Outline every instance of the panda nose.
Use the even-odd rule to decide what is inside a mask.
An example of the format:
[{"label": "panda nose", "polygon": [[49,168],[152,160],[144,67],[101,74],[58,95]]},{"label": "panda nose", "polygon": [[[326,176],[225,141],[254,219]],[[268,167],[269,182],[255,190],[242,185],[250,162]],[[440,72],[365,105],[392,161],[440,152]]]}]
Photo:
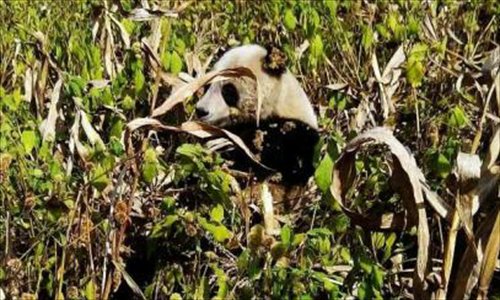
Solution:
[{"label": "panda nose", "polygon": [[197,107],[195,110],[196,115],[198,118],[202,118],[207,116],[209,113],[208,111],[203,108]]}]

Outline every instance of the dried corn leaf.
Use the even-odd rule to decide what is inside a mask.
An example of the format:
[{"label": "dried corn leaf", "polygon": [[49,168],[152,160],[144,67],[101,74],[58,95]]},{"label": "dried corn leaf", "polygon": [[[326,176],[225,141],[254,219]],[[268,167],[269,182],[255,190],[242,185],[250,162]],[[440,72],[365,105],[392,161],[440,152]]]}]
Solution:
[{"label": "dried corn leaf", "polygon": [[180,87],[174,92],[169,97],[167,100],[154,110],[152,116],[155,117],[163,115],[175,106],[194,94],[198,90],[205,85],[209,83],[223,80],[228,77],[239,77],[244,76],[252,78],[256,80],[256,77],[250,69],[243,67],[236,67],[238,68],[233,68],[210,72],[201,76],[197,78],[191,82]]},{"label": "dried corn leaf", "polygon": [[123,278],[132,291],[141,298],[143,299],[147,299],[146,297],[138,285],[134,280],[125,270],[120,264],[114,261],[116,260],[112,260],[113,264],[118,272],[120,272]]},{"label": "dried corn leaf", "polygon": [[85,161],[88,156],[88,152],[84,145],[80,142],[79,137],[79,132],[81,119],[81,115],[78,111],[75,115],[75,119],[73,124],[71,128],[69,146],[70,152],[73,156],[75,147],[76,146],[77,153],[78,153],[81,158]]},{"label": "dried corn leaf", "polygon": [[132,131],[145,126],[152,127],[156,129],[178,132],[188,133],[199,138],[225,137],[241,150],[254,162],[267,170],[274,171],[260,162],[240,138],[236,135],[224,129],[199,122],[193,122],[189,121],[184,123],[179,127],[165,125],[153,118],[138,118],[128,123],[127,128]]},{"label": "dried corn leaf", "polygon": [[474,244],[474,236],[472,228],[473,224],[472,219],[472,205],[473,203],[472,198],[465,195],[477,182],[480,176],[481,170],[481,162],[478,155],[470,154],[459,152],[457,158],[455,173],[458,179],[461,191],[456,204],[457,212],[464,226],[464,229],[470,242]]},{"label": "dried corn leaf", "polygon": [[484,170],[489,169],[494,165],[498,158],[500,153],[500,125],[497,125],[495,129],[489,146],[488,151],[484,160],[482,169]]},{"label": "dried corn leaf", "polygon": [[495,222],[484,251],[484,256],[483,258],[479,275],[479,284],[478,299],[487,299],[488,288],[489,288],[495,269],[496,262],[500,252],[500,211],[498,211],[496,215]]},{"label": "dried corn leaf", "polygon": [[393,55],[387,64],[382,74],[382,83],[387,84],[394,81],[394,79],[399,79],[397,78],[393,78],[396,76],[393,75],[397,75],[399,74],[393,72],[399,69],[402,64],[406,59],[406,57],[404,53],[403,46],[400,46]]},{"label": "dried corn leaf", "polygon": [[84,131],[88,139],[92,145],[96,145],[96,144],[103,148],[105,147],[104,143],[101,137],[100,136],[90,123],[86,114],[83,110],[79,110],[79,112],[81,116],[81,124]]},{"label": "dried corn leaf", "polygon": [[122,23],[115,18],[111,13],[106,14],[108,15],[113,22],[118,27],[120,31],[120,35],[125,46],[125,49],[129,49],[130,47],[130,37],[128,33]]},{"label": "dried corn leaf", "polygon": [[[495,209],[491,210],[480,225],[475,235],[476,239],[477,248],[471,247],[470,243],[465,251],[460,261],[459,268],[457,268],[457,274],[453,289],[452,290],[450,299],[469,299],[474,286],[478,283],[481,270],[481,263],[485,256],[485,249],[489,242],[490,238],[497,239],[499,235],[498,232],[495,232],[498,215],[500,212],[500,207],[498,204]],[[484,276],[488,275],[488,270],[485,270]],[[485,277],[483,283],[489,278]],[[495,249],[488,249],[491,251]]]},{"label": "dried corn leaf", "polygon": [[177,17],[178,13],[173,11],[157,8],[159,9],[138,8],[136,8],[129,12],[128,18],[134,21],[147,21],[165,16],[168,17]]},{"label": "dried corn leaf", "polygon": [[263,211],[265,228],[267,235],[273,235],[279,233],[277,229],[277,222],[274,215],[273,202],[273,197],[271,193],[267,184],[262,182],[260,196],[263,206]]},{"label": "dried corn leaf", "polygon": [[377,58],[375,53],[373,53],[372,58],[372,68],[374,72],[375,77],[379,85],[381,99],[381,103],[383,114],[385,120],[389,115],[389,113],[395,112],[394,105],[392,101],[392,97],[394,93],[399,85],[399,78],[402,72],[399,68],[406,58],[402,47],[401,45],[394,54],[389,61],[382,74],[381,74]]},{"label": "dried corn leaf", "polygon": [[[414,291],[417,296],[424,296],[424,284],[429,252],[429,231],[425,209],[423,190],[421,183],[423,176],[413,157],[399,141],[393,136],[392,132],[385,128],[379,127],[367,131],[350,141],[346,146],[334,167],[332,183],[330,190],[335,199],[340,205],[345,213],[357,224],[365,228],[377,230],[392,230],[403,229],[405,225],[418,223],[418,249],[417,264],[414,275]],[[387,145],[394,157],[392,181],[395,189],[401,194],[406,213],[388,213],[381,216],[366,216],[351,210],[345,206],[345,197],[353,182],[355,174],[354,166],[356,153],[364,144],[381,143]]]},{"label": "dried corn leaf", "polygon": [[52,92],[51,101],[47,118],[43,120],[40,126],[40,130],[42,137],[43,141],[50,141],[54,140],[55,136],[55,128],[58,114],[57,110],[57,106],[60,96],[60,92],[62,87],[63,81],[61,77],[56,83]]},{"label": "dried corn leaf", "polygon": [[25,73],[25,77],[24,86],[25,92],[24,97],[25,101],[30,102],[32,98],[33,94],[32,92],[33,90],[33,85],[34,81],[33,74],[31,68],[27,68]]},{"label": "dried corn leaf", "polygon": [[335,83],[324,86],[329,89],[334,91],[341,90],[347,87],[348,85],[347,83],[339,82],[340,83]]}]

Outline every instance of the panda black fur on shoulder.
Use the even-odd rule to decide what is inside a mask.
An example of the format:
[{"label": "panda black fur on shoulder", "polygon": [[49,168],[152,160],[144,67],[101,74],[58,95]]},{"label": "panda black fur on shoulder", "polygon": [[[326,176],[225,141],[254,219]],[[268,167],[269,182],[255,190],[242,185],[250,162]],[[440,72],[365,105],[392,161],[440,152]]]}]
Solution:
[{"label": "panda black fur on shoulder", "polygon": [[[250,149],[260,159],[261,163],[281,173],[283,183],[293,185],[305,183],[314,172],[313,163],[314,148],[319,139],[317,119],[310,101],[294,75],[287,70],[284,63],[284,55],[277,49],[271,47],[267,49],[257,45],[245,45],[230,50],[223,55],[215,65],[214,70],[238,67],[245,67],[251,69],[256,76],[261,90],[261,96],[262,102],[259,126],[256,121],[257,99],[257,85],[254,79],[246,77],[232,78],[211,84],[196,105],[196,114],[201,121],[225,128],[240,137]],[[236,169],[243,169],[249,166],[257,177],[265,178],[271,174],[263,168],[250,164],[248,159],[240,152],[231,154]]]}]

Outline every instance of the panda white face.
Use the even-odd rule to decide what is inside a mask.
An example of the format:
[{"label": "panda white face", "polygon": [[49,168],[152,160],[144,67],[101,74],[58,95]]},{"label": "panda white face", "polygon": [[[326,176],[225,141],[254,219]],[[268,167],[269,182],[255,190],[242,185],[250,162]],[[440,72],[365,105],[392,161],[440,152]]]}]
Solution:
[{"label": "panda white face", "polygon": [[[237,67],[247,67],[256,75],[261,90],[262,104],[260,118],[265,119],[271,116],[300,120],[317,130],[317,120],[311,104],[305,93],[294,76],[285,69],[282,74],[276,75],[270,74],[263,69],[263,62],[267,54],[267,50],[257,45],[247,45],[232,49],[223,55],[213,69],[218,70]],[[256,117],[257,105],[257,85],[255,80],[247,77],[233,78],[211,84],[204,95],[196,105],[196,114],[201,121],[220,126],[230,125],[233,119],[247,119]],[[238,118],[233,118],[236,114]]]},{"label": "panda white face", "polygon": [[[255,116],[257,97],[257,86],[255,80],[246,77],[240,78],[232,78],[219,82],[213,83],[209,86],[204,95],[198,102],[196,106],[196,113],[199,119],[205,122],[216,125],[223,126],[228,124],[232,113],[236,112],[250,115],[253,112]],[[213,68],[216,70],[242,66],[250,69],[258,76],[264,76],[261,67],[262,58],[266,55],[266,50],[259,46],[255,45],[248,45],[232,49],[223,55]]]},{"label": "panda white face", "polygon": [[257,96],[256,83],[253,79],[247,78],[239,78],[235,79],[229,79],[224,81],[211,84],[204,95],[196,105],[196,113],[199,119],[208,123],[221,126],[228,125],[230,119],[237,115],[241,118],[245,116],[250,117],[255,117],[256,112]]}]

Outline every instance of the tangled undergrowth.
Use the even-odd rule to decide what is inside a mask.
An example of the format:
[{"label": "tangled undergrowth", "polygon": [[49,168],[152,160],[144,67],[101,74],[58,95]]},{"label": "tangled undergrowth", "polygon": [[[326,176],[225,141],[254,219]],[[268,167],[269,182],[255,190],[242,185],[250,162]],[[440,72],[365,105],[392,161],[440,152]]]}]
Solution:
[{"label": "tangled undergrowth", "polygon": [[[327,298],[461,298],[466,297],[500,299],[500,218],[499,177],[500,121],[499,28],[500,6],[497,1],[221,1],[128,0],[110,1],[17,1],[0,1],[0,299],[100,299],[132,297],[152,299]],[[222,132],[191,122],[196,95],[181,99],[154,119],[154,112],[172,93],[206,73],[212,62],[230,47],[246,43],[275,44],[285,51],[289,69],[297,75],[318,111],[322,136],[315,157],[316,172],[306,191],[293,206],[275,203],[270,225],[261,200],[269,196],[266,184],[253,187],[248,174],[237,172],[192,131],[212,136]]]}]

